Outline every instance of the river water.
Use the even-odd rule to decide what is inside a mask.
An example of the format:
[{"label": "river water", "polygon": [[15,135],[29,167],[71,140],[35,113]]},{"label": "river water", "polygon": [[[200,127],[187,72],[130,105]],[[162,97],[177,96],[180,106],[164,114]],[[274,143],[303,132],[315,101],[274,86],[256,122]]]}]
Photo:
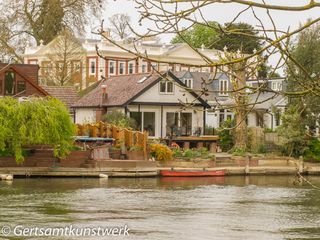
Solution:
[{"label": "river water", "polygon": [[[62,227],[70,225],[80,227],[110,227],[127,225],[129,229],[129,236],[121,237],[59,237],[53,239],[144,239],[148,240],[189,239],[260,239],[320,239],[320,191],[307,184],[299,185],[293,185],[294,177],[290,176],[253,176],[247,177],[235,176],[222,178],[168,178],[120,179],[83,179],[79,178],[57,179],[40,178],[26,179],[15,179],[12,183],[0,182],[0,228],[5,225],[13,227],[20,224],[26,227]],[[47,239],[43,237],[31,237],[25,238],[0,236],[0,239]],[[314,184],[320,186],[320,176],[307,178]]]}]

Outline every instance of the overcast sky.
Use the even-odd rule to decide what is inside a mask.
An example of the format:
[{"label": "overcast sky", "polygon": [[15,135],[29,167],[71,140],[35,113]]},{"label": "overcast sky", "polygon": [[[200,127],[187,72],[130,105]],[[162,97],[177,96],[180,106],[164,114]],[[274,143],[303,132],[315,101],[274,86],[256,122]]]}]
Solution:
[{"label": "overcast sky", "polygon": [[[300,23],[304,23],[308,19],[312,19],[320,17],[320,8],[314,9],[302,12],[277,11],[275,10],[271,11],[272,16],[276,24],[277,28],[283,30],[287,30],[289,26],[291,30],[292,30],[298,27]],[[215,4],[202,10],[206,19],[212,21],[216,21],[222,24],[231,21],[237,13],[245,8],[243,5],[233,4]],[[131,0],[109,0],[103,17],[107,26],[108,22],[107,19],[111,16],[116,13],[126,13],[130,16],[132,20],[132,25],[136,28],[134,29],[139,29],[138,21],[139,17],[139,14],[135,8],[135,3]],[[278,4],[303,5],[307,3],[307,0],[269,0],[268,3]],[[239,19],[239,21],[246,22],[254,25],[259,24],[253,16],[251,12],[249,12],[242,15]],[[265,10],[257,10],[257,14],[267,27],[271,27],[271,23],[267,15]],[[167,36],[162,36],[161,40],[164,42],[170,42],[172,35],[165,35]],[[150,27],[150,23],[144,22],[142,28]]]}]

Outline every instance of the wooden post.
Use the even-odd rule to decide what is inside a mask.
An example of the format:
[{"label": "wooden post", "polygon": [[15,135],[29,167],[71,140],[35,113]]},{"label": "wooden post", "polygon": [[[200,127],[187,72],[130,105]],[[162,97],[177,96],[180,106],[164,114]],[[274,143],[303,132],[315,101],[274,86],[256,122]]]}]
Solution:
[{"label": "wooden post", "polygon": [[148,159],[147,152],[147,146],[148,136],[148,132],[144,132],[144,134],[143,138],[144,136],[143,141],[143,146],[144,160],[148,160],[147,157]]}]

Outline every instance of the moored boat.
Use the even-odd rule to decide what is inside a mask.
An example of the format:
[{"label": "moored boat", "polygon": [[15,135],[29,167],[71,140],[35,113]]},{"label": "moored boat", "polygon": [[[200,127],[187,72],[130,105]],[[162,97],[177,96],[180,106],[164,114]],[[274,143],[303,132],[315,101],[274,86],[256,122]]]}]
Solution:
[{"label": "moored boat", "polygon": [[222,170],[160,170],[160,175],[164,177],[206,177],[211,176],[209,177],[220,176],[224,176],[225,174],[226,173]]}]

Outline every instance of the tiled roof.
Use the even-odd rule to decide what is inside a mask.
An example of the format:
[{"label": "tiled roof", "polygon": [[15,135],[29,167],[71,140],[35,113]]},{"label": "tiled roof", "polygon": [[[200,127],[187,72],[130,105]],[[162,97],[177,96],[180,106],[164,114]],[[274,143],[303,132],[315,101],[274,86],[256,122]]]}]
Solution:
[{"label": "tiled roof", "polygon": [[75,88],[71,86],[40,86],[53,97],[58,99],[64,103],[69,109],[73,103],[74,104],[79,98],[79,97]]},{"label": "tiled roof", "polygon": [[[155,83],[161,76],[157,73],[149,74],[151,73],[144,73],[142,74],[135,74],[111,77],[107,79],[100,81],[92,90],[88,92],[75,103],[72,107],[96,107],[101,105],[106,106],[122,106],[144,90],[148,87]],[[106,87],[107,96],[102,102],[102,97],[103,95],[101,86],[103,85],[107,86]],[[146,77],[146,80],[140,82],[138,81]]]}]

